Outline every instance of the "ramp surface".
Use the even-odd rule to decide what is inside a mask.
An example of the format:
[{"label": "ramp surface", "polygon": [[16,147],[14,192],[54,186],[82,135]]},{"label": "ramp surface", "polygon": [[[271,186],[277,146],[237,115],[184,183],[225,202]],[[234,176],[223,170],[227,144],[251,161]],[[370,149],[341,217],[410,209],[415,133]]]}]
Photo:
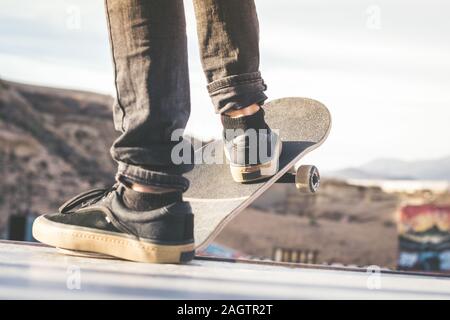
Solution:
[{"label": "ramp surface", "polygon": [[373,275],[365,272],[330,270],[307,268],[297,268],[246,263],[234,263],[206,260],[194,260],[190,265],[155,265],[114,260],[82,258],[62,255],[53,248],[26,243],[0,242],[0,299],[170,299],[365,299],[418,299],[450,299],[450,279],[437,277],[390,274]]}]

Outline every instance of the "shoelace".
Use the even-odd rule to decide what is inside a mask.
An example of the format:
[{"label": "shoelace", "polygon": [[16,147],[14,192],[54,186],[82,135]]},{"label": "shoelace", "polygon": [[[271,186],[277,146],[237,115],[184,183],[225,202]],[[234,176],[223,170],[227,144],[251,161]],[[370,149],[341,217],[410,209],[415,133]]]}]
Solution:
[{"label": "shoelace", "polygon": [[118,185],[119,184],[115,184],[108,188],[99,188],[90,190],[82,193],[72,198],[67,201],[59,208],[59,212],[65,214],[63,213],[68,213],[72,210],[78,207],[82,208],[88,206],[97,202],[105,198],[112,192],[117,189]]}]

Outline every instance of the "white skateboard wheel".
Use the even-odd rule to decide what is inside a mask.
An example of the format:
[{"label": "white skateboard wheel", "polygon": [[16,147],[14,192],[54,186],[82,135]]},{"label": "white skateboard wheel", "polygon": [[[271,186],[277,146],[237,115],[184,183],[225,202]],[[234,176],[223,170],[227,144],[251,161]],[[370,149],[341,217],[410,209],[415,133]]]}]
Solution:
[{"label": "white skateboard wheel", "polygon": [[296,172],[295,181],[296,187],[300,192],[305,193],[313,193],[317,191],[320,185],[320,175],[318,170],[316,166],[310,165],[302,165],[297,168]]}]

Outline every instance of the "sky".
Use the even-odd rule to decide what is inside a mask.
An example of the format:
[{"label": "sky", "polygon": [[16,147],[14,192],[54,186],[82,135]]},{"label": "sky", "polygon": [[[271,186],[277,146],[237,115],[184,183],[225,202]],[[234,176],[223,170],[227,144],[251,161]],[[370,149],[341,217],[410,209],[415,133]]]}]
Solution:
[{"label": "sky", "polygon": [[[300,0],[256,0],[260,26],[261,72],[268,86],[267,95],[272,99],[289,96],[309,97],[323,102],[330,109],[333,119],[332,131],[325,144],[307,157],[306,161],[317,165],[325,171],[362,164],[377,158],[396,158],[404,160],[417,160],[443,157],[450,154],[450,18],[450,2],[443,0],[389,0],[377,1],[355,0]],[[86,90],[114,95],[113,74],[103,1],[97,0],[0,0],[0,78],[34,84]],[[195,28],[195,19],[191,1],[185,1],[187,15],[192,106],[192,113],[186,131],[204,138],[220,136],[220,121],[214,113],[205,88],[206,84],[200,65]]]}]

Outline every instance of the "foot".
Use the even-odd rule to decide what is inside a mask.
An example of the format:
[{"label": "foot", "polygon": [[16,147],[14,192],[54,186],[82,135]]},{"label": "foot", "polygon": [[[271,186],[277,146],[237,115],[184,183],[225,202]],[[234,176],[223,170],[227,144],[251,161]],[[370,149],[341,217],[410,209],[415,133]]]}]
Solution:
[{"label": "foot", "polygon": [[253,105],[248,108],[243,109],[233,113],[227,113],[221,117],[224,128],[223,135],[225,154],[230,164],[231,175],[236,182],[247,182],[259,180],[270,177],[278,171],[282,143],[277,134],[271,130],[264,120],[264,110],[258,106],[256,109]]},{"label": "foot", "polygon": [[128,260],[153,263],[182,263],[192,260],[194,255],[193,222],[193,215],[188,202],[183,202],[181,193],[175,192],[159,194],[141,193],[126,187],[120,183],[116,183],[113,187],[106,189],[98,189],[86,192],[77,196],[63,204],[58,213],[46,214],[37,218],[33,225],[33,236],[38,240],[46,244],[60,248],[74,250],[104,254]]}]

